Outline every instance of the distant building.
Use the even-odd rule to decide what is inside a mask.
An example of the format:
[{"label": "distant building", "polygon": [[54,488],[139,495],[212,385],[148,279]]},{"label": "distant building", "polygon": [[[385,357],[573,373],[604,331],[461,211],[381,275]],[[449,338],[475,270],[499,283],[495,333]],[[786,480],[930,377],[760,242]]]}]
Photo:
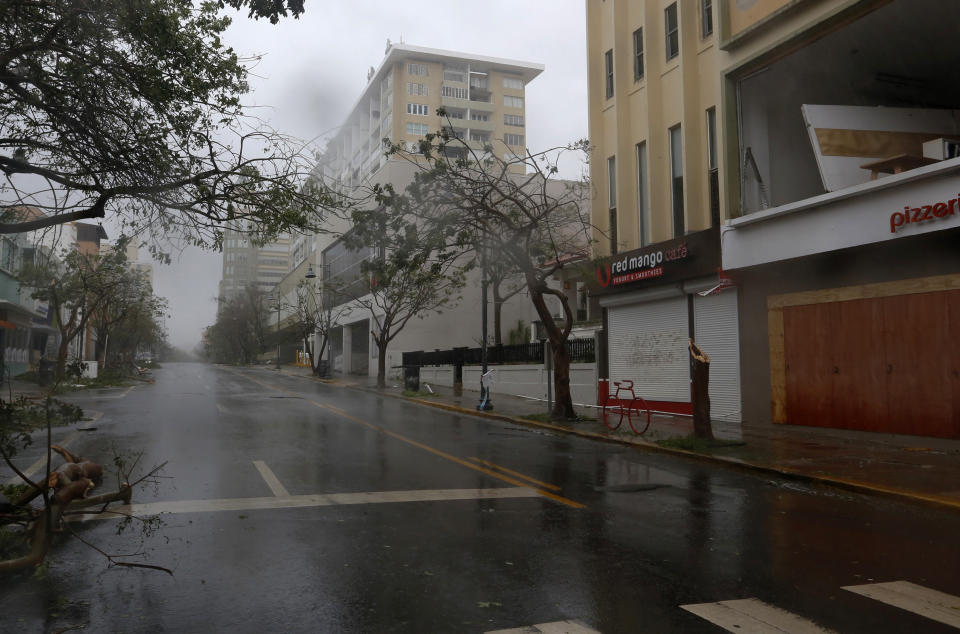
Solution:
[{"label": "distant building", "polygon": [[[132,240],[127,243],[125,253],[128,269],[139,272],[141,276],[147,280],[152,288],[154,283],[154,273],[152,263],[139,262],[139,249],[136,242]],[[112,252],[115,246],[107,244],[101,247],[101,254],[105,255]]]},{"label": "distant building", "polygon": [[241,232],[227,229],[224,234],[221,282],[219,281],[218,310],[222,310],[226,303],[238,295],[251,283],[266,294],[286,276],[290,267],[291,256],[290,251],[291,240],[289,236],[283,235],[260,247],[254,246],[247,235]]}]

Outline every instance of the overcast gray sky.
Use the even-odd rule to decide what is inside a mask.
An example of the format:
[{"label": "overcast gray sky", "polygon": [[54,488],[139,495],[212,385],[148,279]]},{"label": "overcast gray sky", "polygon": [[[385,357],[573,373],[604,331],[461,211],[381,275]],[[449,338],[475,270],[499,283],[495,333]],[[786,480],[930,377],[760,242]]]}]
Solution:
[{"label": "overcast gray sky", "polygon": [[[408,44],[541,63],[546,70],[526,88],[527,142],[532,151],[587,138],[585,27],[583,0],[486,0],[482,2],[403,0],[307,0],[305,14],[298,20],[285,19],[276,25],[247,19],[244,13],[238,13],[226,39],[240,55],[262,54],[263,58],[254,69],[247,104],[258,107],[257,114],[281,131],[311,140],[340,125],[365,87],[367,69],[382,62],[387,39]],[[221,254],[189,249],[175,256],[171,266],[155,265],[155,291],[169,300],[171,317],[167,321],[171,344],[190,350],[199,342],[201,329],[215,321],[215,298],[221,270]],[[578,168],[565,167],[563,177],[578,178]]]}]

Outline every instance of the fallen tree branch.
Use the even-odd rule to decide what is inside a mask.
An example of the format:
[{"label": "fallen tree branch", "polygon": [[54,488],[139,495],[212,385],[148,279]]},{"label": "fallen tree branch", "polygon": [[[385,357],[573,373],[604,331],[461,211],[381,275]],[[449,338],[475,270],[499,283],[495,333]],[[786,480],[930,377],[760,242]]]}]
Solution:
[{"label": "fallen tree branch", "polygon": [[127,556],[134,556],[132,555],[111,555],[104,551],[94,544],[86,540],[73,530],[69,529],[71,534],[77,539],[102,555],[113,565],[119,566],[141,568],[155,570],[165,572],[171,576],[175,576],[171,569],[155,565],[130,562],[117,561],[116,557]]}]

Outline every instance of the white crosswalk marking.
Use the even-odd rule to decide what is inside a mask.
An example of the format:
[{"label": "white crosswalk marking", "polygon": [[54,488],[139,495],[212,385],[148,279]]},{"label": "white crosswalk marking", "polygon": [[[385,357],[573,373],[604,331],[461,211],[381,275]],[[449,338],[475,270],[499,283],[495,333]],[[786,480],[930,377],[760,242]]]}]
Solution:
[{"label": "white crosswalk marking", "polygon": [[960,629],[960,597],[947,594],[905,581],[846,586],[844,589],[945,624]]},{"label": "white crosswalk marking", "polygon": [[689,604],[680,607],[730,632],[737,632],[741,634],[820,634],[833,632],[794,614],[763,602],[755,598],[723,601],[713,603]]},{"label": "white crosswalk marking", "polygon": [[499,630],[486,632],[485,634],[602,634],[598,631],[590,628],[578,621],[572,621],[569,620],[540,624],[517,628]]},{"label": "white crosswalk marking", "polygon": [[145,516],[149,515],[210,512],[268,510],[385,503],[430,502],[455,501],[486,499],[531,498],[541,497],[537,491],[528,487],[503,487],[490,489],[422,490],[320,494],[266,497],[171,501],[129,505],[111,506],[107,513],[70,516],[71,521],[102,520],[115,519],[127,516]]}]

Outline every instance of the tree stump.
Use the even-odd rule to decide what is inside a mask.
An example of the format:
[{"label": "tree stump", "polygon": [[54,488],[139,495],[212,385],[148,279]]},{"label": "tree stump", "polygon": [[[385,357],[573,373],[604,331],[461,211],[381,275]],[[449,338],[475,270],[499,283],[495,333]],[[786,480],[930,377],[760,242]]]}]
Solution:
[{"label": "tree stump", "polygon": [[700,349],[691,338],[688,345],[691,362],[693,422],[695,437],[710,440],[714,439],[712,431],[710,414],[709,383],[709,373],[710,359],[708,355]]}]

